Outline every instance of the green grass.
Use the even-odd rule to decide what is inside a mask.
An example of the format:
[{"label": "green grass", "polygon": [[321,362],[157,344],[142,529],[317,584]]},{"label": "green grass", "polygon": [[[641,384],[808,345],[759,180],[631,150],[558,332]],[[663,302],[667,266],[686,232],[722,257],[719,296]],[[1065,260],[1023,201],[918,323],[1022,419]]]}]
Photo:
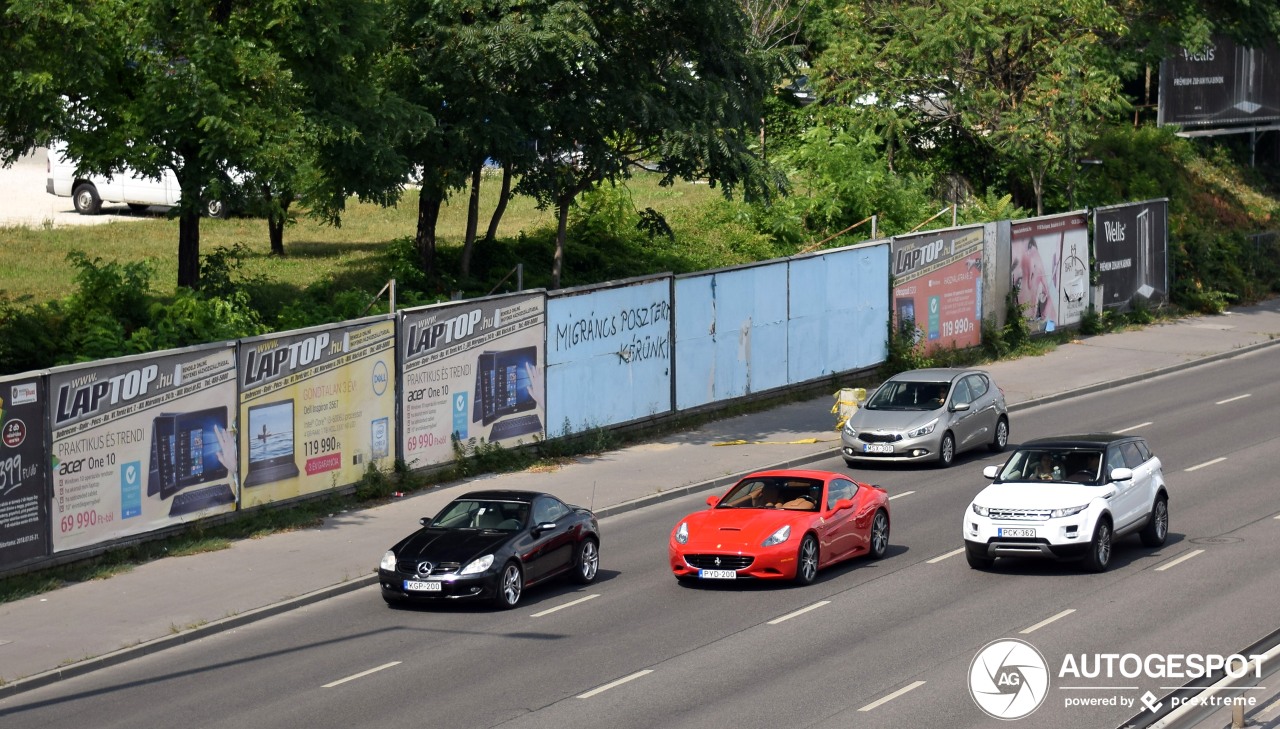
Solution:
[{"label": "green grass", "polygon": [[[289,290],[301,291],[317,281],[333,280],[343,287],[380,289],[385,272],[380,254],[390,240],[415,236],[418,192],[408,188],[397,206],[388,208],[352,201],[342,219],[341,227],[328,226],[302,215],[285,232],[285,258],[270,257],[266,221],[253,218],[201,221],[201,251],[206,254],[220,246],[245,245],[249,252],[242,273],[250,277],[262,277]],[[150,261],[154,267],[153,294],[171,295],[176,277],[178,221],[160,214],[154,218],[83,226],[0,228],[0,294],[12,300],[48,301],[60,298],[72,290],[74,271],[66,256],[75,249],[111,262]],[[721,196],[704,184],[678,182],[670,187],[659,187],[657,175],[645,173],[632,178],[624,189],[637,210],[653,207],[675,222],[684,221],[687,226],[700,225],[692,210]],[[554,211],[538,209],[529,197],[513,197],[499,227],[499,239],[517,240],[526,235],[554,230]],[[437,230],[441,249],[460,248],[465,232],[467,195],[456,194],[442,211]],[[481,187],[480,236],[484,233],[497,200],[501,178],[488,176]],[[546,260],[528,261],[527,267],[550,270],[550,256]]]}]

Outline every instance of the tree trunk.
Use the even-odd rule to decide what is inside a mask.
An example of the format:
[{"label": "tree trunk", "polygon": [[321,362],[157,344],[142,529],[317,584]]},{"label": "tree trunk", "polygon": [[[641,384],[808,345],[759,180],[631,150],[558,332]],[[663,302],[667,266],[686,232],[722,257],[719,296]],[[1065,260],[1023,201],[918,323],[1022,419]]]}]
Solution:
[{"label": "tree trunk", "polygon": [[267,222],[268,222],[271,255],[280,256],[285,256],[285,251],[283,245],[283,235],[287,212],[273,206],[269,213]]},{"label": "tree trunk", "polygon": [[566,238],[568,212],[573,196],[563,196],[558,201],[558,221],[555,252],[553,261],[551,289],[556,289],[560,288]]},{"label": "tree trunk", "polygon": [[482,177],[482,162],[473,168],[471,176],[471,187],[468,206],[466,231],[460,265],[460,274],[463,278],[470,276],[470,264],[478,227],[480,188]]},{"label": "tree trunk", "polygon": [[179,226],[178,273],[177,286],[198,290],[200,286],[200,229],[200,211],[198,205],[183,205],[180,213]]},{"label": "tree trunk", "polygon": [[416,238],[420,264],[425,274],[429,277],[433,275],[435,271],[436,237],[436,226],[441,206],[441,201],[438,195],[434,195],[428,192],[428,188],[424,185],[420,190]]},{"label": "tree trunk", "polygon": [[511,195],[511,184],[513,176],[513,164],[508,162],[503,164],[503,175],[501,189],[497,205],[490,221],[484,241],[491,243],[495,241],[498,227]]}]

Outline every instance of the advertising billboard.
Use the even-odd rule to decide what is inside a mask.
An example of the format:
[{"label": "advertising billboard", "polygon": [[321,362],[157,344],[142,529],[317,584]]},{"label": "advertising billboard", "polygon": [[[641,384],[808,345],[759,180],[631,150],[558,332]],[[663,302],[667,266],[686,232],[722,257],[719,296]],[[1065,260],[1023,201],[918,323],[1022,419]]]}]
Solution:
[{"label": "advertising billboard", "polygon": [[283,500],[357,483],[370,465],[387,468],[396,460],[395,415],[395,324],[389,315],[242,340],[239,347],[241,500],[243,508]]},{"label": "advertising billboard", "polygon": [[1208,48],[1197,50],[1185,49],[1161,62],[1159,91],[1158,124],[1163,125],[1179,125],[1185,127],[1224,127],[1280,121],[1280,51],[1275,44],[1254,48],[1239,46],[1225,36],[1215,36]]},{"label": "advertising billboard", "polygon": [[893,314],[895,323],[912,320],[927,351],[945,347],[967,348],[981,343],[981,300],[984,228],[979,226],[936,231],[892,238]]},{"label": "advertising billboard", "polygon": [[236,509],[236,444],[234,440],[236,379],[235,347],[228,343],[56,368],[49,375],[50,472],[53,490],[52,539],[54,553],[88,546]]},{"label": "advertising billboard", "polygon": [[44,413],[47,402],[43,378],[36,372],[0,379],[0,571],[49,554],[49,534],[50,498],[46,484],[45,423]]},{"label": "advertising billboard", "polygon": [[1010,288],[1018,290],[1018,302],[1032,332],[1054,331],[1058,326],[1069,326],[1078,323],[1088,303],[1088,231],[1086,214],[1079,212],[1011,222]]},{"label": "advertising billboard", "polygon": [[1154,304],[1167,300],[1167,199],[1162,199],[1094,209],[1094,244],[1098,281],[1094,293],[1094,302],[1101,307],[1127,310],[1134,300]]},{"label": "advertising billboard", "polygon": [[545,436],[544,344],[546,331],[544,294],[540,292],[514,294],[402,311],[399,330],[402,377],[401,412],[403,421],[401,451],[410,468],[453,461],[451,435],[461,440],[512,444]]}]

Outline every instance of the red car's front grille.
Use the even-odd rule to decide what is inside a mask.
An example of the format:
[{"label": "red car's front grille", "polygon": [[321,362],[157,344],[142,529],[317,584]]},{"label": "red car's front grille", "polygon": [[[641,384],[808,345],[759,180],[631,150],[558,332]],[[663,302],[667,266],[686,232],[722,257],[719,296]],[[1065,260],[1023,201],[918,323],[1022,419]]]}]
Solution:
[{"label": "red car's front grille", "polygon": [[689,566],[700,569],[729,569],[740,570],[750,566],[754,560],[754,556],[732,555],[715,555],[695,554],[685,556],[685,561]]}]

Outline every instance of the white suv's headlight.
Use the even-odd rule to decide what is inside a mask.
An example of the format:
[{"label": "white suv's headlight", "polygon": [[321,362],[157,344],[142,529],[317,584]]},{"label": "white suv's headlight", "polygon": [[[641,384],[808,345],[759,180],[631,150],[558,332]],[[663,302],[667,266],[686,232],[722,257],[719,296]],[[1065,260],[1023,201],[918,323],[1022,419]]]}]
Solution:
[{"label": "white suv's headlight", "polygon": [[984,517],[989,517],[989,509],[974,502],[971,505],[972,511],[978,515]]},{"label": "white suv's headlight", "polygon": [[935,418],[925,425],[913,430],[908,431],[906,435],[909,438],[914,438],[923,436],[932,433],[939,421]]},{"label": "white suv's headlight", "polygon": [[461,570],[460,575],[469,575],[482,573],[491,567],[494,559],[492,554],[481,557],[469,563]]},{"label": "white suv's headlight", "polygon": [[1086,509],[1088,504],[1079,506],[1060,509],[1055,509],[1051,510],[1050,515],[1051,518],[1060,518],[1075,515]]},{"label": "white suv's headlight", "polygon": [[789,525],[780,528],[764,541],[761,546],[767,547],[783,543],[789,538],[791,529]]},{"label": "white suv's headlight", "polygon": [[381,559],[380,565],[380,569],[388,571],[395,571],[397,560],[396,555],[394,551],[388,550]]},{"label": "white suv's headlight", "polygon": [[688,542],[689,533],[687,525],[687,522],[681,522],[675,533],[675,541],[680,544],[684,544]]}]

